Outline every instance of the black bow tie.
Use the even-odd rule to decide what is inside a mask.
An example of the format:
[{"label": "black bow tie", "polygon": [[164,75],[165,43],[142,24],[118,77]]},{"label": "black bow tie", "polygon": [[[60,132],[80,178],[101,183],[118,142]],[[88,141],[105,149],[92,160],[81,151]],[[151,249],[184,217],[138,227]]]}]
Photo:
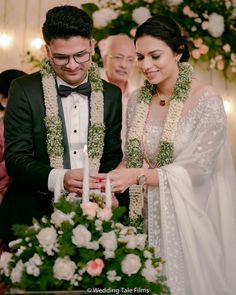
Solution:
[{"label": "black bow tie", "polygon": [[60,85],[58,91],[59,95],[62,97],[66,97],[72,93],[72,92],[76,92],[80,94],[82,94],[86,96],[89,96],[91,92],[91,86],[89,82],[85,82],[87,83],[82,84],[75,88],[72,88],[64,85]]}]

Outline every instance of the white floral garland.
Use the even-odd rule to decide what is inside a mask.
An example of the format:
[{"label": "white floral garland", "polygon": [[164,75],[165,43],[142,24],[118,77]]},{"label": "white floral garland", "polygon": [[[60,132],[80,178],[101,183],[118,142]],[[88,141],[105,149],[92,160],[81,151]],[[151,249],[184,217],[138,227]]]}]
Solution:
[{"label": "white floral garland", "polygon": [[[157,157],[157,167],[159,167],[172,163],[173,161],[174,144],[173,143],[174,139],[185,101],[187,99],[192,79],[193,67],[188,63],[179,63],[179,73],[170,101],[170,105],[164,125],[159,145],[159,149]],[[141,145],[143,130],[148,113],[154,90],[154,85],[151,85],[147,80],[141,89],[138,96],[138,102],[132,125],[128,133],[127,148],[127,167],[142,167],[144,157]],[[143,195],[136,185],[130,186],[130,213],[129,211],[130,218],[134,219],[141,215],[142,215],[143,201]]]},{"label": "white floral garland", "polygon": [[[44,60],[41,66],[42,82],[46,111],[45,123],[47,131],[47,148],[50,160],[50,165],[55,168],[63,168],[63,161],[64,147],[63,149],[62,123],[58,113],[57,94],[56,87],[55,74],[48,60]],[[104,107],[103,84],[102,79],[100,78],[98,66],[92,62],[89,71],[89,82],[90,80],[92,90],[90,100],[90,108],[91,110],[90,123],[88,135],[88,152],[90,160],[91,171],[99,171],[100,161],[102,156],[104,145],[105,128],[104,123]]]}]

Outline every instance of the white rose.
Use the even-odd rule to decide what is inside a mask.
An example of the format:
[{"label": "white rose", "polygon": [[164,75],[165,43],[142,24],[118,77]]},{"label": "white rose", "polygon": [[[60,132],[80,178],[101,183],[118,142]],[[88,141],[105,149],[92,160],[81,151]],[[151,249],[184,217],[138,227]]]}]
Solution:
[{"label": "white rose", "polygon": [[9,276],[10,272],[9,273],[9,268],[8,264],[10,261],[12,257],[12,254],[8,252],[2,252],[2,254],[0,256],[0,273],[4,273],[7,276]]},{"label": "white rose", "polygon": [[121,269],[123,273],[128,275],[129,276],[130,276],[137,273],[141,267],[141,262],[139,256],[138,256],[134,254],[128,254],[123,260],[121,263]]},{"label": "white rose", "polygon": [[76,246],[81,247],[86,246],[87,243],[90,242],[91,238],[91,232],[84,226],[80,224],[73,229],[72,243],[73,242]]},{"label": "white rose", "polygon": [[97,241],[93,241],[91,242],[87,242],[85,245],[86,248],[89,249],[98,250],[99,248],[99,243]]},{"label": "white rose", "polygon": [[232,62],[236,62],[236,54],[235,53],[231,53],[230,57],[232,61]]},{"label": "white rose", "polygon": [[144,253],[143,253],[145,258],[147,258],[151,259],[153,255],[152,254],[150,251],[146,250],[145,249]]},{"label": "white rose", "polygon": [[158,273],[156,269],[152,266],[147,266],[149,267],[145,267],[142,271],[141,273],[142,275],[147,281],[155,283],[156,282],[158,277]]},{"label": "white rose", "polygon": [[105,250],[103,253],[106,259],[115,258],[115,252],[110,250]]},{"label": "white rose", "polygon": [[231,47],[230,44],[226,43],[228,44],[226,44],[222,47],[225,52],[228,53],[231,51]]},{"label": "white rose", "polygon": [[28,262],[26,262],[25,265],[27,274],[32,275],[36,277],[40,275],[40,269],[35,265],[31,264]]},{"label": "white rose", "polygon": [[99,242],[103,247],[106,251],[112,251],[116,250],[117,246],[117,240],[116,235],[114,231],[109,231],[111,232],[103,233],[100,239],[99,238]]},{"label": "white rose", "polygon": [[132,235],[128,235],[127,238],[127,242],[126,247],[130,249],[135,249],[137,247],[137,243],[136,236]]},{"label": "white rose", "polygon": [[11,280],[13,283],[20,282],[24,268],[24,264],[23,264],[22,260],[19,260],[16,265],[13,269],[11,273]]},{"label": "white rose", "polygon": [[55,228],[51,226],[52,227],[43,228],[36,236],[40,244],[45,252],[49,255],[53,255],[53,250],[56,250],[57,234]]},{"label": "white rose", "polygon": [[83,213],[83,215],[87,216],[89,220],[90,219],[94,219],[96,215],[97,211],[99,207],[98,207],[97,203],[91,202],[84,202],[86,203],[82,203],[81,206]]},{"label": "white rose", "polygon": [[169,0],[167,1],[170,6],[176,6],[182,3],[184,1],[182,0]]},{"label": "white rose", "polygon": [[127,229],[127,234],[130,234],[128,235],[133,234],[137,233],[137,229],[136,228],[132,226],[128,226]]},{"label": "white rose", "polygon": [[20,239],[14,240],[9,243],[9,247],[11,248],[16,245],[22,242],[22,241],[21,237]]},{"label": "white rose", "polygon": [[24,251],[25,249],[26,251],[26,247],[21,245],[18,249],[15,255],[19,257]]},{"label": "white rose", "polygon": [[42,261],[40,256],[36,253],[29,259],[29,261],[25,263],[26,271],[27,273],[36,277],[40,275],[40,270],[38,266],[42,265],[43,262]]},{"label": "white rose", "polygon": [[95,221],[95,227],[97,231],[102,231],[102,221],[97,219]]},{"label": "white rose", "polygon": [[112,216],[112,212],[111,208],[106,207],[104,208],[99,210],[97,214],[98,219],[102,220],[103,221],[108,221],[110,220]]},{"label": "white rose", "polygon": [[102,9],[95,11],[92,16],[93,17],[93,21],[94,27],[100,29],[106,27],[110,22],[118,17],[118,12],[117,12],[110,8],[102,8]]},{"label": "white rose", "polygon": [[143,250],[144,249],[147,237],[147,235],[145,234],[137,234],[136,238],[137,246],[140,250]]},{"label": "white rose", "polygon": [[223,34],[224,30],[224,20],[223,16],[216,13],[213,13],[209,15],[209,20],[208,31],[213,37],[217,38],[221,36]]},{"label": "white rose", "polygon": [[57,226],[61,226],[62,223],[66,221],[69,221],[73,226],[73,218],[75,214],[74,212],[69,213],[71,214],[66,214],[61,211],[56,209],[52,214],[51,217],[52,223],[53,223]]},{"label": "white rose", "polygon": [[67,255],[66,257],[62,258],[57,258],[53,267],[54,277],[58,279],[59,280],[67,280],[67,281],[71,280],[75,272],[76,268],[76,264],[72,261],[70,259]]},{"label": "white rose", "polygon": [[139,25],[140,25],[144,22],[149,18],[151,17],[150,11],[146,8],[144,7],[141,7],[134,9],[132,15],[132,19]]},{"label": "white rose", "polygon": [[121,277],[119,276],[117,276],[117,274],[115,270],[111,270],[107,272],[107,278],[110,282],[119,281],[121,280]]},{"label": "white rose", "polygon": [[40,256],[36,253],[33,255],[34,256],[30,258],[29,261],[31,264],[39,266],[42,265],[42,261]]},{"label": "white rose", "polygon": [[116,228],[121,230],[122,229],[125,227],[124,225],[120,223],[116,223],[115,226]]}]

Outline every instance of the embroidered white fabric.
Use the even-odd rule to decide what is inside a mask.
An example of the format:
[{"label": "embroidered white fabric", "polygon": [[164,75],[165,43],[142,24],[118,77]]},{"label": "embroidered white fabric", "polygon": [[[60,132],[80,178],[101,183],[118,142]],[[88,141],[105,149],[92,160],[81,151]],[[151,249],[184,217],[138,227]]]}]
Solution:
[{"label": "embroidered white fabric", "polygon": [[[178,127],[174,143],[174,163],[157,169],[160,182],[159,188],[150,187],[145,202],[144,214],[148,222],[149,243],[159,249],[162,256],[166,261],[164,270],[173,295],[231,295],[236,294],[236,282],[235,278],[236,266],[236,206],[235,202],[236,192],[236,179],[232,160],[226,138],[226,118],[222,100],[212,87],[208,86],[187,99],[184,108]],[[151,168],[154,168],[158,145],[164,121],[167,111],[166,107],[159,107],[152,103],[143,134],[143,147],[145,160]],[[136,99],[135,94],[129,101],[127,117],[127,125],[129,129],[135,111]]]}]

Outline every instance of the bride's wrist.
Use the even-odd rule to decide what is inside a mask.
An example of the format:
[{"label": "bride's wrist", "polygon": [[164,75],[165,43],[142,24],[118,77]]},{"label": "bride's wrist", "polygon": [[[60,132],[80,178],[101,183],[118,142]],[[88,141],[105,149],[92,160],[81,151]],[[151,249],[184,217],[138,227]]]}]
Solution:
[{"label": "bride's wrist", "polygon": [[145,185],[147,180],[147,176],[145,172],[145,169],[143,168],[137,168],[135,178],[136,176],[135,184],[138,185]]}]

